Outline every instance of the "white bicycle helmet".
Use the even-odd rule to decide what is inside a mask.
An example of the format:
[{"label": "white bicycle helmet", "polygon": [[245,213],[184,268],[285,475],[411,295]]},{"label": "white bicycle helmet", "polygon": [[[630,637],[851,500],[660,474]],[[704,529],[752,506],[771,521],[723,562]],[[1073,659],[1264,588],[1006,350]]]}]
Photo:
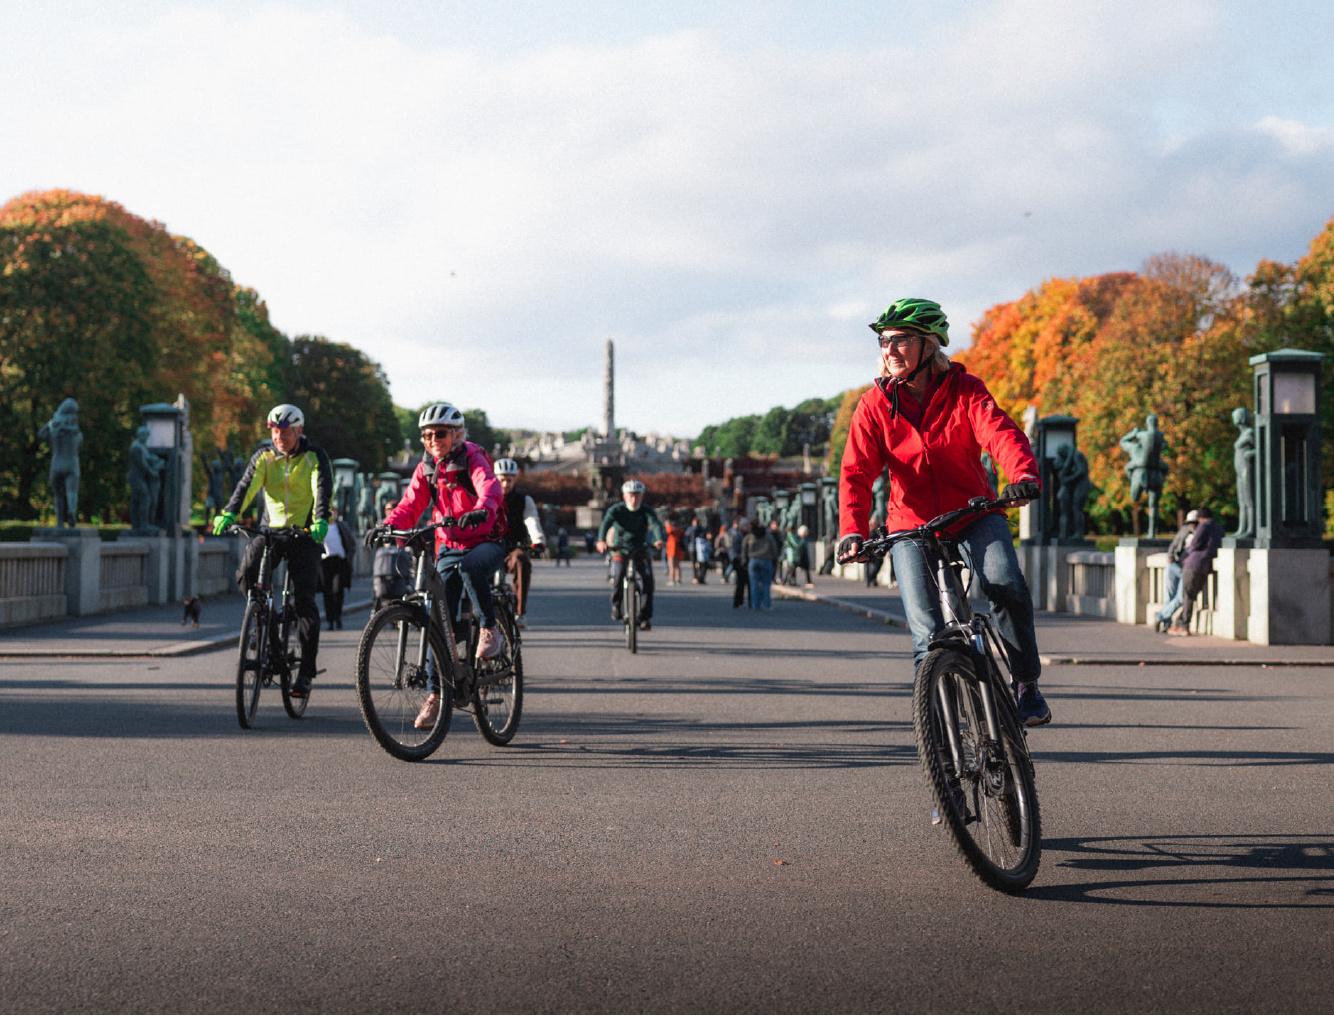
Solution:
[{"label": "white bicycle helmet", "polygon": [[465,420],[463,413],[452,405],[444,402],[439,402],[428,405],[421,411],[418,421],[418,428],[423,429],[429,426],[465,427]]},{"label": "white bicycle helmet", "polygon": [[497,477],[504,476],[517,476],[519,473],[519,466],[515,460],[507,457],[497,460],[494,465],[494,472]]},{"label": "white bicycle helmet", "polygon": [[644,494],[646,490],[645,484],[641,481],[636,479],[632,479],[624,482],[621,489],[623,494]]},{"label": "white bicycle helmet", "polygon": [[304,426],[304,415],[299,408],[291,404],[280,404],[272,409],[269,413],[266,421],[268,426],[284,429],[290,426]]}]

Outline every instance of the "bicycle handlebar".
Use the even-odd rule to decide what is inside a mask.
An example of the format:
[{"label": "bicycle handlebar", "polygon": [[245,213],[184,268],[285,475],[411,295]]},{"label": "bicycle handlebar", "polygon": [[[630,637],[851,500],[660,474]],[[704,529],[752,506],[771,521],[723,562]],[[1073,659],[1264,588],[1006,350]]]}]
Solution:
[{"label": "bicycle handlebar", "polygon": [[224,532],[230,535],[242,535],[249,538],[266,537],[277,537],[301,534],[309,535],[308,530],[296,526],[280,527],[271,527],[267,525],[260,525],[250,526],[239,523],[232,523]]},{"label": "bicycle handlebar", "polygon": [[451,517],[446,517],[440,522],[425,526],[401,530],[382,525],[378,525],[367,531],[365,538],[367,546],[402,541],[410,546],[416,544],[424,537],[440,529],[449,529],[457,526],[457,520]]},{"label": "bicycle handlebar", "polygon": [[913,529],[891,532],[881,529],[862,542],[858,553],[851,561],[864,563],[884,557],[895,544],[904,540],[918,539],[936,534],[963,519],[975,515],[985,514],[997,508],[1005,508],[1027,503],[1028,498],[986,498],[981,496],[970,499],[965,507],[946,512]]}]

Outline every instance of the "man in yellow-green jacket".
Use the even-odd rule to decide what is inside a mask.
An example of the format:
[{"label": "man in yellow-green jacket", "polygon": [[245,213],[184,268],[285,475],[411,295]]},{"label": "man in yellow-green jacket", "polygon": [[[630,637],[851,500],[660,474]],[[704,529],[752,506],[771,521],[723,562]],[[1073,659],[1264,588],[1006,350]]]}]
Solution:
[{"label": "man in yellow-green jacket", "polygon": [[[304,435],[304,415],[295,405],[281,404],[270,411],[267,421],[272,441],[256,450],[223,511],[213,521],[213,532],[220,536],[263,491],[265,519],[270,528],[293,528],[292,534],[273,541],[274,563],[286,559],[293,586],[302,664],[291,694],[305,697],[315,671],[321,622],[315,595],[320,588],[322,544],[329,527],[332,472],[327,455]],[[258,576],[262,544],[253,540],[247,547],[236,580],[247,591]]]}]

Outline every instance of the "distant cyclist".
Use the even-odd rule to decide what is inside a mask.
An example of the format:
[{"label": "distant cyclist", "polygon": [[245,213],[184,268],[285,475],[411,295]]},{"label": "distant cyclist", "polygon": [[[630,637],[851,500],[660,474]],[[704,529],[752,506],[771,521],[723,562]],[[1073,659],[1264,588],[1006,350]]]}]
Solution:
[{"label": "distant cyclist", "polygon": [[[329,530],[332,473],[328,456],[304,435],[304,413],[294,405],[284,404],[274,407],[266,417],[272,444],[264,444],[254,453],[223,511],[213,521],[213,533],[220,536],[263,491],[266,524],[275,528],[295,528],[295,534],[272,541],[273,563],[286,559],[293,587],[302,665],[290,693],[299,698],[307,695],[315,672],[321,621],[315,597],[321,582],[323,542]],[[247,591],[257,579],[263,547],[258,539],[247,544],[237,579]]]},{"label": "distant cyclist", "polygon": [[[420,412],[418,424],[425,453],[412,475],[406,492],[385,518],[385,524],[396,529],[413,528],[429,506],[433,523],[449,517],[457,522],[456,527],[436,530],[436,568],[442,575],[458,564],[463,583],[447,582],[450,611],[457,611],[461,594],[466,592],[476,611],[481,628],[476,652],[479,659],[491,659],[501,654],[504,639],[497,626],[491,589],[493,576],[505,557],[502,541],[506,525],[502,491],[485,450],[466,439],[464,414],[448,403],[440,402],[429,405]],[[431,693],[416,721],[419,727],[432,727],[439,707],[439,693]]]},{"label": "distant cyclist", "polygon": [[[871,327],[878,337],[881,354],[881,376],[861,398],[853,415],[841,466],[839,561],[854,559],[870,527],[873,484],[887,468],[890,476],[886,526],[891,531],[912,529],[945,512],[964,507],[971,498],[996,496],[979,456],[987,450],[1009,479],[1002,497],[1033,499],[1041,496],[1037,463],[1026,435],[1000,407],[980,379],[946,357],[941,348],[949,342],[947,317],[937,302],[906,298],[895,301]],[[1019,714],[1028,727],[1050,722],[1051,713],[1037,685],[1041,671],[1030,591],[1018,563],[1005,516],[998,510],[973,521],[957,535],[982,592],[990,600],[1015,680]],[[909,540],[892,547],[893,564],[912,637],[915,663],[920,664],[935,633],[944,627],[933,576],[927,571],[921,549]]]},{"label": "distant cyclist", "polygon": [[600,527],[596,546],[599,553],[613,552],[613,575],[611,599],[612,621],[622,621],[622,605],[620,589],[628,562],[632,559],[643,585],[643,597],[639,627],[644,630],[651,630],[654,586],[651,562],[648,555],[649,547],[662,548],[665,538],[664,528],[653,509],[642,506],[646,487],[640,480],[632,479],[622,485],[623,500],[608,508]]},{"label": "distant cyclist", "polygon": [[506,553],[505,566],[513,581],[517,603],[517,621],[522,626],[524,622],[532,569],[531,556],[542,556],[546,541],[537,507],[532,497],[517,488],[519,465],[513,458],[501,458],[495,464],[495,473],[504,493],[508,530],[504,543]]}]

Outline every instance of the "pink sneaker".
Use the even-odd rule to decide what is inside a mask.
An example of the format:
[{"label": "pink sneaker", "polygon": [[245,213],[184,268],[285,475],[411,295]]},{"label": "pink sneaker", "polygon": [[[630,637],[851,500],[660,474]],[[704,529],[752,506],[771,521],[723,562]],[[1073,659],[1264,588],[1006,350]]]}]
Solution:
[{"label": "pink sneaker", "polygon": [[414,729],[428,730],[433,728],[437,720],[440,709],[440,695],[434,692],[429,695],[414,722]]},{"label": "pink sneaker", "polygon": [[497,626],[493,626],[486,628],[482,628],[479,634],[476,656],[480,660],[489,660],[498,657],[503,649],[504,640]]}]

